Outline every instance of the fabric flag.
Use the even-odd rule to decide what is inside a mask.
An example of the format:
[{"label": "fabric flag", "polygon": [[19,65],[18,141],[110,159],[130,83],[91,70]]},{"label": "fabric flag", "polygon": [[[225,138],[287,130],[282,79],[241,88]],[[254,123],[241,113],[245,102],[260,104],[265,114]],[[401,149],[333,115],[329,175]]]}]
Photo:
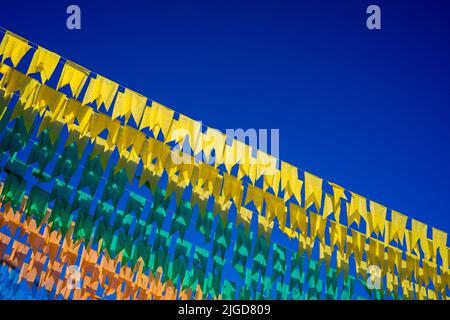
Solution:
[{"label": "fabric flag", "polygon": [[384,232],[385,227],[386,219],[387,208],[373,201],[370,201],[370,214],[369,216],[370,218],[368,222],[367,235],[369,236],[374,232],[378,234],[378,235],[382,235]]},{"label": "fabric flag", "polygon": [[253,186],[250,184],[248,185],[247,186],[247,194],[245,195],[245,199],[244,206],[245,206],[252,201],[255,206],[257,211],[261,214],[263,203],[264,196],[263,192],[260,188]]},{"label": "fabric flag", "polygon": [[322,193],[322,188],[323,180],[320,178],[314,175],[307,172],[304,172],[305,180],[305,208],[308,208],[310,204],[314,203],[316,208],[316,211],[319,212],[321,207]]},{"label": "fabric flag", "polygon": [[40,74],[41,82],[44,83],[51,77],[59,61],[60,56],[50,51],[39,46],[34,54],[31,62],[28,69],[27,74],[38,73]]},{"label": "fabric flag", "polygon": [[173,121],[174,111],[152,100],[152,106],[145,108],[142,120],[139,128],[142,129],[149,127],[152,131],[155,138],[157,137],[160,130],[161,130],[164,136],[165,140],[169,140],[168,134]]},{"label": "fabric flag", "polygon": [[66,61],[57,85],[57,90],[66,85],[69,85],[73,96],[77,98],[83,88],[88,76],[89,71],[78,65],[70,61]]},{"label": "fabric flag", "polygon": [[267,191],[269,187],[272,188],[274,194],[278,196],[281,176],[281,174],[280,170],[276,169],[275,168],[274,174],[264,175],[263,184],[263,191]]},{"label": "fabric flag", "polygon": [[45,85],[42,85],[39,90],[35,102],[34,108],[38,110],[42,114],[46,111],[46,107],[49,107],[51,113],[57,114],[57,111],[61,109],[67,102],[67,97],[59,92]]},{"label": "fabric flag", "polygon": [[334,209],[334,215],[337,222],[341,221],[340,220],[341,203],[341,199],[347,200],[347,197],[346,197],[344,188],[334,183],[329,183],[332,187],[333,191]]},{"label": "fabric flag", "polygon": [[352,234],[352,245],[351,247],[354,254],[354,258],[356,263],[357,269],[357,273],[358,271],[361,266],[361,263],[363,255],[365,250],[365,246],[366,236],[363,234],[353,229],[351,230]]},{"label": "fabric flag", "polygon": [[284,200],[286,201],[293,195],[299,204],[301,204],[301,190],[303,182],[298,179],[298,169],[295,167],[285,162],[281,162],[281,191],[285,191]]},{"label": "fabric flag", "polygon": [[90,137],[93,142],[101,132],[108,128],[111,121],[112,121],[111,118],[106,115],[102,113],[94,113],[92,117],[91,116],[90,133]]},{"label": "fabric flag", "polygon": [[349,227],[354,221],[359,227],[360,221],[360,217],[363,217],[366,222],[367,220],[367,205],[366,198],[362,197],[355,193],[351,192],[351,199],[350,204],[347,209],[347,222]]},{"label": "fabric flag", "polygon": [[25,88],[31,83],[37,83],[37,81],[33,79],[28,77],[19,71],[13,69],[11,73],[9,74],[8,81],[6,89],[5,94],[7,97],[11,96],[14,92],[19,91],[24,91]]},{"label": "fabric flag", "polygon": [[232,176],[228,174],[224,173],[224,182],[222,194],[222,195],[227,202],[230,198],[233,199],[235,205],[238,210],[240,210],[242,201],[243,191],[242,181],[239,180]]},{"label": "fabric flag", "polygon": [[286,222],[286,207],[284,201],[280,198],[269,193],[264,193],[264,199],[266,203],[266,217],[270,223],[273,221],[274,217],[277,217],[279,224],[280,229],[282,230],[285,228]]},{"label": "fabric flag", "polygon": [[202,149],[204,153],[206,162],[211,164],[211,153],[214,148],[215,154],[215,158],[213,163],[216,167],[221,164],[224,160],[224,151],[226,140],[226,136],[219,131],[215,129],[207,128],[205,134],[202,134]]},{"label": "fabric flag", "polygon": [[41,84],[37,81],[33,79],[33,80],[28,83],[25,88],[21,91],[21,95],[19,99],[23,105],[25,110],[31,107],[32,107],[35,102],[36,99],[39,91],[41,87]]},{"label": "fabric flag", "polygon": [[256,159],[255,159],[250,155],[252,155],[251,148],[250,146],[246,145],[244,155],[240,162],[239,167],[238,175],[238,179],[240,179],[245,176],[249,177],[250,180],[252,184],[255,184],[257,179],[259,178],[257,170],[257,166]]},{"label": "fabric flag", "polygon": [[2,63],[8,58],[10,58],[13,65],[15,67],[17,66],[23,57],[28,51],[30,47],[27,40],[20,37],[8,31],[7,31],[4,36],[0,45],[0,55],[2,55]]},{"label": "fabric flag", "polygon": [[412,219],[411,239],[409,248],[410,252],[411,252],[417,248],[418,249],[417,245],[419,238],[420,240],[422,249],[426,251],[428,243],[427,234],[427,225],[414,219]]},{"label": "fabric flag", "polygon": [[320,242],[324,244],[325,242],[325,229],[327,221],[327,220],[322,217],[321,215],[311,212],[310,213],[310,236],[313,242],[318,236],[320,241]]},{"label": "fabric flag", "polygon": [[81,104],[82,103],[77,100],[73,99],[68,99],[67,103],[65,106],[62,116],[65,123],[68,127],[69,131],[71,131],[73,124],[75,120],[78,116],[79,112],[81,112]]},{"label": "fabric flag", "polygon": [[396,211],[392,210],[391,213],[391,221],[389,233],[389,242],[393,240],[398,240],[403,246],[403,241],[404,239],[407,221],[408,217]]},{"label": "fabric flag", "polygon": [[334,210],[333,200],[333,196],[327,193],[325,196],[323,212],[323,217],[326,218],[333,213],[335,209]]},{"label": "fabric flag", "polygon": [[438,248],[442,259],[442,265],[444,266],[448,266],[448,259],[447,238],[447,233],[442,231],[435,228],[432,228],[433,245],[433,249],[436,257]]},{"label": "fabric flag", "polygon": [[201,130],[201,123],[183,115],[180,115],[179,119],[173,123],[168,137],[166,137],[165,141],[175,141],[180,144],[180,147],[182,147],[187,136],[190,147],[194,154],[197,154],[201,149],[196,147],[200,136]]},{"label": "fabric flag", "polygon": [[[91,77],[90,81],[83,99],[83,106],[96,100],[97,108],[99,108],[102,103],[104,104],[107,111],[108,111],[111,105],[115,95],[118,89],[118,84],[110,80],[99,75],[97,75],[96,78]],[[117,118],[116,117],[113,113],[113,118]],[[119,98],[116,99],[119,100]]]},{"label": "fabric flag", "polygon": [[278,171],[276,167],[277,163],[277,159],[271,155],[268,154],[260,150],[257,150],[256,154],[257,162],[256,160],[257,166],[257,179],[261,176],[271,176],[276,175]]},{"label": "fabric flag", "polygon": [[124,115],[127,122],[131,115],[137,125],[140,122],[146,106],[147,98],[129,89],[125,88],[124,92],[118,92],[116,100],[113,111],[112,117],[115,119]]},{"label": "fabric flag", "polygon": [[307,225],[308,225],[306,213],[305,209],[291,202],[289,205],[290,215],[290,226],[294,231],[297,227],[303,235],[307,235]]},{"label": "fabric flag", "polygon": [[337,245],[339,251],[342,255],[344,254],[344,250],[347,238],[347,227],[336,222],[332,221],[330,221],[330,239],[331,247],[334,247],[334,245]]}]

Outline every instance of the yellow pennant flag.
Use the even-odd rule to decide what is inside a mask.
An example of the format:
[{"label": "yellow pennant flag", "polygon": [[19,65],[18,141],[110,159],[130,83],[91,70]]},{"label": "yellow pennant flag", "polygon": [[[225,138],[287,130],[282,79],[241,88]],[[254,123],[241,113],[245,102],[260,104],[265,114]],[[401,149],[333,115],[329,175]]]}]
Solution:
[{"label": "yellow pennant flag", "polygon": [[365,246],[366,236],[361,233],[356,231],[352,229],[352,245],[351,247],[354,254],[354,258],[357,266],[357,272],[359,268],[360,268],[363,255],[365,250]]},{"label": "yellow pennant flag", "polygon": [[7,97],[11,96],[14,92],[23,90],[27,87],[29,83],[34,82],[38,83],[37,82],[37,81],[29,77],[28,77],[19,71],[18,71],[14,69],[13,70],[9,75],[7,85],[5,92],[5,94]]},{"label": "yellow pennant flag", "polygon": [[173,121],[174,111],[152,100],[152,106],[145,108],[142,120],[141,119],[140,129],[150,127],[156,139],[160,130],[161,130],[163,134],[166,141],[169,139],[168,135]]},{"label": "yellow pennant flag", "polygon": [[417,279],[420,267],[419,263],[419,259],[415,256],[409,253],[406,253],[406,270],[408,273],[408,278],[411,279],[412,279],[413,273],[416,277],[416,282],[418,282]]},{"label": "yellow pennant flag", "polygon": [[247,191],[245,200],[244,205],[246,206],[248,203],[253,202],[259,214],[261,214],[263,205],[263,201],[264,195],[262,189],[259,188],[249,184],[248,186],[247,184]]},{"label": "yellow pennant flag", "polygon": [[159,141],[155,140],[154,150],[157,161],[156,162],[155,171],[157,175],[162,175],[164,169],[167,162],[167,158],[169,157],[171,153],[170,146]]},{"label": "yellow pennant flag", "polygon": [[373,201],[370,201],[370,217],[368,225],[368,230],[367,235],[370,236],[372,232],[378,233],[379,235],[383,235],[385,226],[386,218],[387,208]]},{"label": "yellow pennant flag", "polygon": [[63,114],[61,115],[64,122],[68,127],[69,131],[72,129],[75,119],[78,118],[78,115],[81,111],[81,107],[82,107],[81,103],[77,100],[73,99],[68,99],[67,103],[65,106]]},{"label": "yellow pennant flag", "polygon": [[42,114],[46,110],[47,105],[52,113],[53,113],[60,109],[66,102],[67,97],[59,92],[45,85],[42,85],[39,90],[35,103],[34,108],[38,110]]},{"label": "yellow pennant flag", "polygon": [[189,185],[191,177],[193,173],[195,166],[193,162],[189,162],[191,163],[181,163],[179,167],[180,173],[179,171],[178,181],[178,185],[181,187],[186,187]]},{"label": "yellow pennant flag", "polygon": [[236,226],[239,226],[242,222],[244,225],[244,226],[248,233],[250,229],[251,219],[252,221],[253,212],[244,207],[240,207],[242,208],[236,213]]},{"label": "yellow pennant flag", "polygon": [[42,83],[45,83],[52,75],[58,63],[60,56],[46,49],[39,46],[34,54],[31,62],[28,69],[27,74],[39,73],[41,78]]},{"label": "yellow pennant flag", "polygon": [[230,173],[233,167],[239,161],[241,156],[245,153],[245,144],[237,140],[233,140],[232,145],[225,144],[224,153],[224,164],[227,172]]},{"label": "yellow pennant flag", "polygon": [[314,241],[316,237],[319,237],[321,243],[325,243],[325,229],[327,220],[322,217],[321,215],[311,212],[310,213],[310,233],[312,241],[313,239]]},{"label": "yellow pennant flag", "polygon": [[286,222],[286,207],[284,202],[282,199],[275,196],[269,193],[264,193],[264,199],[266,203],[266,217],[270,223],[271,222],[273,221],[274,217],[277,217],[281,231],[285,228]]},{"label": "yellow pennant flag", "polygon": [[412,219],[411,240],[411,251],[415,249],[418,241],[420,238],[421,246],[424,251],[428,249],[427,227],[429,227],[427,225],[421,222],[414,219]]},{"label": "yellow pennant flag", "polygon": [[242,159],[240,165],[239,163],[238,179],[240,179],[245,176],[249,177],[250,181],[251,180],[252,184],[255,184],[257,179],[259,178],[257,175],[257,167],[256,160],[252,158],[248,159],[245,159],[247,160]]},{"label": "yellow pennant flag", "polygon": [[326,218],[334,212],[333,198],[334,197],[329,194],[325,194],[324,206],[323,213],[323,217]]},{"label": "yellow pennant flag", "polygon": [[347,200],[347,198],[344,191],[346,191],[342,187],[334,183],[329,183],[332,187],[333,191],[334,211],[334,215],[337,222],[339,223],[340,219],[341,205],[341,199]]},{"label": "yellow pennant flag", "polygon": [[342,255],[344,254],[344,250],[347,238],[347,227],[333,221],[330,221],[330,234],[331,246],[337,245],[339,251]]},{"label": "yellow pennant flag", "polygon": [[121,155],[125,153],[132,145],[134,141],[136,134],[137,131],[133,128],[128,126],[121,126],[121,128],[119,136],[116,144],[119,152]]},{"label": "yellow pennant flag", "polygon": [[258,215],[258,225],[257,232],[258,236],[263,236],[265,239],[267,243],[269,243],[273,229],[274,224],[273,222],[269,222],[266,218],[260,215]]},{"label": "yellow pennant flag", "polygon": [[11,75],[15,69],[9,67],[8,65],[0,63],[0,73],[2,76],[0,80],[0,86],[1,88],[5,88],[7,83],[9,83]]},{"label": "yellow pennant flag", "polygon": [[80,111],[77,116],[77,117],[79,124],[79,129],[80,137],[82,137],[86,135],[90,132],[91,118],[94,112],[91,108],[84,106],[82,106]]},{"label": "yellow pennant flag", "polygon": [[173,124],[169,134],[168,140],[165,141],[169,141],[173,140],[182,145],[187,137],[189,144],[195,155],[202,149],[197,147],[197,143],[199,139],[201,131],[201,123],[183,115],[180,115],[179,119]]},{"label": "yellow pennant flag", "polygon": [[301,204],[301,189],[304,181],[299,180],[298,176],[298,172],[297,168],[285,162],[281,162],[281,190],[285,192],[284,197],[285,202],[292,196],[294,196],[298,203]]},{"label": "yellow pennant flag", "polygon": [[316,207],[317,212],[319,212],[321,207],[322,193],[322,188],[323,180],[320,178],[314,175],[307,172],[304,172],[305,180],[305,208],[308,208],[310,204],[314,203]]},{"label": "yellow pennant flag", "polygon": [[367,220],[367,206],[366,199],[363,197],[358,195],[358,194],[351,192],[351,199],[350,204],[347,209],[347,222],[349,227],[354,221],[359,226],[361,216],[363,217],[366,222]]},{"label": "yellow pennant flag", "polygon": [[139,155],[143,163],[143,167],[146,168],[151,168],[153,164],[152,163],[154,158],[153,156],[154,144],[153,139],[150,138],[145,140]]},{"label": "yellow pennant flag", "polygon": [[281,161],[281,191],[285,191],[285,197],[284,195],[285,200],[288,200],[294,193],[295,191],[291,188],[296,188],[296,184],[298,179],[298,172],[297,168],[283,161],[282,163]]},{"label": "yellow pennant flag", "polygon": [[326,271],[328,272],[330,267],[332,255],[332,251],[331,248],[324,243],[321,242],[319,246],[319,261],[325,261],[325,263]]},{"label": "yellow pennant flag", "polygon": [[141,132],[136,130],[136,133],[134,139],[133,145],[131,151],[134,157],[139,157],[140,154],[146,140],[147,139],[144,133]]},{"label": "yellow pennant flag", "polygon": [[108,111],[111,105],[118,88],[118,84],[110,80],[99,75],[97,75],[96,78],[91,78],[87,89],[83,99],[83,104],[87,104],[96,101],[97,105],[98,109],[102,103],[104,104],[107,111]]},{"label": "yellow pennant flag", "polygon": [[[216,167],[224,162],[224,151],[226,140],[226,136],[221,132],[215,129],[207,128],[206,132],[202,136],[202,149],[205,155],[205,160],[209,163],[213,162]],[[211,155],[213,149],[215,153],[215,158],[212,162]]]},{"label": "yellow pennant flag", "polygon": [[19,99],[24,105],[25,109],[29,108],[33,106],[36,100],[38,93],[40,89],[41,85],[38,81],[32,79],[21,92],[20,98]]},{"label": "yellow pennant flag", "polygon": [[218,197],[220,192],[217,187],[219,174],[219,170],[205,163],[200,163],[198,166],[198,175],[196,183],[196,187],[206,193],[208,196],[214,193]]},{"label": "yellow pennant flag", "polygon": [[64,66],[60,77],[57,86],[57,90],[66,85],[69,85],[73,96],[77,98],[81,91],[88,77],[89,71],[82,67],[70,61],[67,61]]},{"label": "yellow pennant flag", "polygon": [[124,92],[118,92],[117,98],[115,103],[113,112],[112,117],[116,118],[120,116],[125,116],[127,121],[131,115],[137,125],[140,122],[146,107],[147,98],[129,89],[125,88]]},{"label": "yellow pennant flag", "polygon": [[120,122],[116,121],[111,121],[108,128],[108,135],[106,141],[107,147],[114,150],[116,146],[116,142],[117,142],[119,138],[120,132],[122,126],[121,126]]},{"label": "yellow pennant flag", "polygon": [[223,174],[224,178],[224,183],[222,193],[223,198],[224,197],[225,201],[228,201],[230,198],[233,199],[235,205],[238,210],[240,210],[242,201],[243,191],[242,181],[239,180],[232,176],[228,174],[225,173]]},{"label": "yellow pennant flag", "polygon": [[305,209],[291,202],[289,205],[290,215],[290,225],[291,229],[295,230],[297,227],[303,235],[307,235],[307,227],[308,223]]},{"label": "yellow pennant flag", "polygon": [[257,179],[261,176],[272,176],[276,174],[277,174],[278,170],[276,167],[277,163],[277,159],[271,155],[268,154],[260,150],[257,150],[256,156],[257,170]]},{"label": "yellow pennant flag", "polygon": [[275,173],[270,175],[264,175],[263,184],[263,190],[266,191],[269,187],[272,188],[273,191],[275,195],[278,195],[280,182],[281,174],[280,170],[276,169]]},{"label": "yellow pennant flag", "polygon": [[115,167],[115,174],[119,172],[123,167],[125,170],[125,172],[128,178],[131,184],[136,170],[138,162],[136,161],[137,159],[128,160],[127,153],[126,151],[124,154],[120,156],[118,161]]},{"label": "yellow pennant flag", "polygon": [[7,31],[4,36],[0,45],[0,55],[2,55],[2,63],[8,58],[10,58],[13,65],[15,67],[17,66],[23,57],[28,51],[30,47],[27,40],[16,35],[8,31]]},{"label": "yellow pennant flag", "polygon": [[448,266],[448,258],[447,237],[447,233],[442,231],[432,227],[433,247],[434,254],[436,257],[438,248],[442,259],[442,265],[444,266]]},{"label": "yellow pennant flag", "polygon": [[392,220],[390,225],[389,236],[389,242],[393,240],[398,240],[403,246],[403,241],[404,239],[407,221],[408,217],[393,210],[392,209],[391,220]]},{"label": "yellow pennant flag", "polygon": [[110,117],[102,113],[93,113],[93,115],[91,118],[90,133],[90,137],[92,141],[94,141],[100,133],[104,130],[108,128],[111,121]]}]

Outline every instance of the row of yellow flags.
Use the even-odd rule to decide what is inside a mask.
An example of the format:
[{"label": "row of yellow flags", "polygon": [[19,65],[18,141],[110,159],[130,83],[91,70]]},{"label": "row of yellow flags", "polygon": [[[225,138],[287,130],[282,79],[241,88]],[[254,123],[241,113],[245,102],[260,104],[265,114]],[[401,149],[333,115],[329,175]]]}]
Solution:
[{"label": "row of yellow flags", "polygon": [[[155,102],[149,108],[146,98],[128,89],[123,92],[118,91],[119,85],[101,76],[91,77],[82,102],[68,98],[63,94],[45,85],[41,85],[35,80],[2,64],[1,69],[4,76],[0,81],[3,87],[7,82],[7,95],[20,89],[22,102],[25,109],[31,106],[47,119],[53,120],[62,120],[68,127],[73,126],[80,136],[89,136],[91,140],[102,141],[104,148],[110,151],[117,147],[122,158],[127,158],[122,163],[131,179],[140,157],[146,170],[152,168],[159,176],[165,168],[171,180],[175,179],[174,188],[185,186],[190,183],[207,192],[200,199],[207,199],[212,193],[223,208],[230,198],[240,210],[244,192],[241,177],[248,176],[252,183],[248,185],[244,205],[253,202],[258,212],[262,212],[263,203],[266,203],[266,216],[269,224],[276,215],[283,228],[286,222],[287,211],[285,202],[293,197],[300,205],[303,183],[305,190],[305,208],[315,203],[316,211],[320,210],[323,194],[325,194],[323,213],[324,220],[334,213],[335,220],[339,223],[340,217],[341,199],[347,200],[344,189],[332,183],[333,195],[322,191],[323,180],[305,171],[303,182],[299,177],[297,168],[285,162],[280,162],[281,171],[276,168],[276,159],[258,150],[256,161],[248,161],[249,146],[235,139],[230,147],[225,143],[226,137],[218,131],[210,128],[202,134],[200,123],[180,114],[179,120],[174,119],[174,111]],[[349,226],[354,222],[359,225],[361,217],[367,222],[367,234],[374,232],[380,235],[389,230],[389,241],[396,240],[403,244],[405,234],[408,239],[411,251],[418,249],[419,239],[425,257],[432,257],[439,247],[443,261],[447,261],[447,234],[433,227],[433,240],[428,239],[426,225],[413,219],[411,230],[406,230],[407,217],[392,210],[391,222],[386,219],[387,208],[370,200],[370,211],[367,210],[367,199],[352,192],[350,202],[347,206],[347,221]],[[156,138],[161,130],[165,142],[169,142],[176,130],[184,130],[186,136],[175,139],[181,144],[186,137],[196,153],[203,150],[208,160],[214,148],[217,160],[214,167],[204,164],[198,165],[194,163],[177,165],[170,161],[171,150],[168,145],[147,137],[139,130],[151,128]],[[56,54],[38,46],[35,52],[26,74],[39,73],[43,84],[52,76],[61,58]],[[67,60],[64,66],[56,89],[69,85],[74,98],[78,98],[91,72]],[[7,31],[0,45],[0,53],[3,63],[8,57],[15,68],[31,47],[26,40]],[[303,207],[291,204],[301,209],[290,210],[291,227],[298,227],[302,231],[302,220],[294,212],[303,212]],[[86,105],[95,101],[97,106],[104,105],[108,112],[116,98],[111,116],[95,111]],[[117,117],[133,118],[139,129],[121,125]],[[231,175],[231,168],[239,162],[239,170],[237,179]],[[216,167],[223,162],[228,173],[221,175]],[[110,132],[106,140],[97,137],[105,128]],[[257,180],[263,176],[263,189],[253,185]],[[278,197],[280,191],[284,191],[284,200]],[[76,117],[79,125],[73,125]],[[448,270],[448,261],[443,266]],[[223,182],[222,195],[219,190]],[[51,110],[45,113],[47,105]],[[155,167],[153,159],[158,159]],[[269,187],[274,194],[267,192]],[[193,176],[193,171],[199,172]]]}]

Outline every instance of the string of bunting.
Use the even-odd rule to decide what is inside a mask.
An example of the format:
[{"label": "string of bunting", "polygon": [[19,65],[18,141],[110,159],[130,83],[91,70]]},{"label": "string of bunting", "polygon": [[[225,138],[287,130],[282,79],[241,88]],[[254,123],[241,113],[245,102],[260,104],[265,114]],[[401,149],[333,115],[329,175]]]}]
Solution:
[{"label": "string of bunting", "polygon": [[[37,117],[42,119],[38,129],[40,137],[45,133],[50,147],[56,144],[64,127],[69,131],[65,149],[76,141],[78,159],[83,154],[88,142],[94,145],[92,158],[98,156],[103,172],[113,153],[117,151],[119,158],[114,168],[114,176],[123,169],[130,184],[138,177],[139,185],[148,184],[155,191],[164,173],[167,177],[165,199],[175,193],[178,207],[188,186],[192,188],[191,207],[197,205],[202,215],[206,215],[209,199],[214,203],[213,215],[219,215],[225,227],[231,206],[236,210],[236,225],[243,223],[248,236],[253,211],[257,212],[258,235],[269,241],[277,219],[278,228],[286,235],[299,240],[299,249],[310,253],[315,245],[319,244],[320,256],[329,267],[332,255],[336,254],[337,263],[348,265],[350,256],[354,258],[358,273],[365,275],[369,265],[380,265],[384,276],[391,279],[388,283],[389,290],[393,291],[392,283],[399,282],[406,288],[420,292],[431,280],[436,291],[444,297],[449,284],[447,233],[432,227],[432,238],[428,237],[428,226],[359,195],[277,159],[259,150],[254,159],[250,146],[235,139],[229,145],[225,135],[214,129],[203,130],[200,123],[174,111],[141,95],[99,75],[91,76],[92,72],[69,61],[65,61],[55,89],[45,84],[53,76],[61,57],[39,46],[34,52],[25,74],[17,68],[32,46],[27,40],[7,31],[0,45],[1,97],[6,103],[17,93],[19,101],[8,115],[8,103],[0,104],[0,123],[22,118],[24,129],[29,133]],[[179,146],[187,142],[193,151],[190,155],[170,145],[175,141]],[[213,159],[213,149],[215,156],[213,163],[198,161],[196,156],[202,152],[207,160]],[[142,167],[140,177],[136,175],[138,167]],[[39,74],[39,80],[32,78],[32,74]],[[71,94],[62,92],[66,86]],[[411,289],[414,282],[419,289]],[[82,100],[77,99],[84,92]],[[238,170],[232,170],[237,164]]]}]

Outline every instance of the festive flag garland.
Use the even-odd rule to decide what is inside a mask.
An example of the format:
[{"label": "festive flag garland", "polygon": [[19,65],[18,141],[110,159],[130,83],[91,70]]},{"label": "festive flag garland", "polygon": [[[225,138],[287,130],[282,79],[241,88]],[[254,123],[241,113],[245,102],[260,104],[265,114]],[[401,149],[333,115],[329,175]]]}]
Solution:
[{"label": "festive flag garland", "polygon": [[[246,231],[242,238],[252,238],[252,216],[256,216],[257,234],[251,271],[245,268],[247,246],[235,246],[236,260],[231,264],[245,280],[245,288],[257,299],[265,296],[257,290],[260,274],[265,274],[268,262],[271,234],[276,229],[299,242],[298,252],[306,254],[310,262],[313,249],[319,247],[319,263],[324,262],[328,274],[332,260],[336,259],[335,275],[326,281],[331,284],[341,272],[347,280],[350,257],[354,260],[358,274],[366,278],[369,266],[379,265],[385,281],[385,296],[399,297],[399,285],[402,298],[446,298],[449,286],[447,233],[433,228],[430,240],[426,225],[413,219],[411,230],[406,228],[408,218],[396,212],[385,207],[356,194],[283,162],[277,170],[277,160],[258,150],[256,160],[252,157],[248,146],[236,140],[229,146],[220,132],[209,128],[203,134],[199,123],[183,115],[175,119],[173,111],[155,102],[147,106],[148,99],[103,77],[91,77],[88,70],[66,61],[55,90],[44,84],[54,73],[58,56],[40,47],[34,53],[27,75],[15,68],[31,47],[26,40],[7,32],[0,45],[1,62],[10,60],[14,67],[0,64],[0,122],[2,134],[0,150],[8,154],[3,201],[17,207],[26,192],[29,196],[27,211],[40,223],[44,221],[48,203],[45,197],[67,202],[65,189],[76,189],[76,195],[70,206],[85,212],[73,218],[66,210],[69,206],[54,202],[50,217],[52,227],[66,235],[71,221],[76,220],[75,239],[84,239],[85,243],[105,241],[112,254],[122,254],[122,262],[126,265],[134,255],[134,261],[146,253],[123,233],[110,235],[106,223],[104,230],[94,226],[99,222],[89,212],[94,201],[102,217],[115,211],[125,189],[137,177],[140,185],[147,184],[155,195],[152,204],[154,209],[163,204],[166,208],[152,213],[157,228],[161,229],[170,199],[174,193],[177,208],[183,208],[187,202],[191,211],[198,206],[197,229],[209,240],[214,215],[219,215],[220,225]],[[28,182],[20,177],[29,165],[38,162],[33,175],[44,181],[55,181],[52,193],[43,193],[37,188],[25,191]],[[204,285],[212,280],[207,278],[206,262],[212,255],[199,247],[193,261],[193,277]],[[124,216],[114,227],[120,228],[132,225],[133,216],[125,213],[141,211],[147,200],[136,194],[127,204]],[[84,169],[87,177],[75,188],[69,183],[89,145],[93,149]],[[273,243],[276,260],[272,268],[272,280],[287,272],[282,246]],[[101,178],[116,151],[118,156],[100,202],[94,197]],[[50,174],[46,168],[56,153],[56,144],[67,129],[68,136],[56,167]],[[178,232],[184,238],[189,219],[175,215],[170,232]],[[321,282],[311,275],[307,294],[300,297],[321,297]],[[182,145],[186,140],[193,149],[193,154],[181,153],[167,144],[174,141]],[[212,165],[194,162],[194,157],[201,152],[209,159],[214,149],[216,160]],[[230,280],[224,279],[222,286],[216,286],[213,297],[233,289]],[[30,143],[33,147],[25,163],[16,158],[22,149]],[[277,282],[278,298],[285,297],[286,283]],[[29,141],[32,128],[38,123],[36,141]],[[72,98],[58,90],[67,85],[71,88]],[[77,99],[88,79],[89,83],[81,103]],[[9,106],[9,101],[16,92],[20,98],[14,106]],[[177,156],[190,159],[188,163],[174,161]],[[232,211],[236,213],[236,223],[228,221]],[[40,73],[41,83],[28,74]],[[223,257],[213,255],[219,264],[223,266]],[[207,210],[210,198],[214,202],[212,211]],[[237,175],[232,174],[232,167],[238,164]],[[161,196],[156,196],[159,187],[164,188]],[[108,214],[108,201],[114,204]],[[312,266],[311,274],[320,268]],[[364,220],[365,231],[359,230]],[[160,131],[163,135],[162,142],[158,139]],[[327,286],[327,295],[334,291]],[[341,216],[342,207],[348,215]],[[150,129],[151,136],[143,129]]]}]

